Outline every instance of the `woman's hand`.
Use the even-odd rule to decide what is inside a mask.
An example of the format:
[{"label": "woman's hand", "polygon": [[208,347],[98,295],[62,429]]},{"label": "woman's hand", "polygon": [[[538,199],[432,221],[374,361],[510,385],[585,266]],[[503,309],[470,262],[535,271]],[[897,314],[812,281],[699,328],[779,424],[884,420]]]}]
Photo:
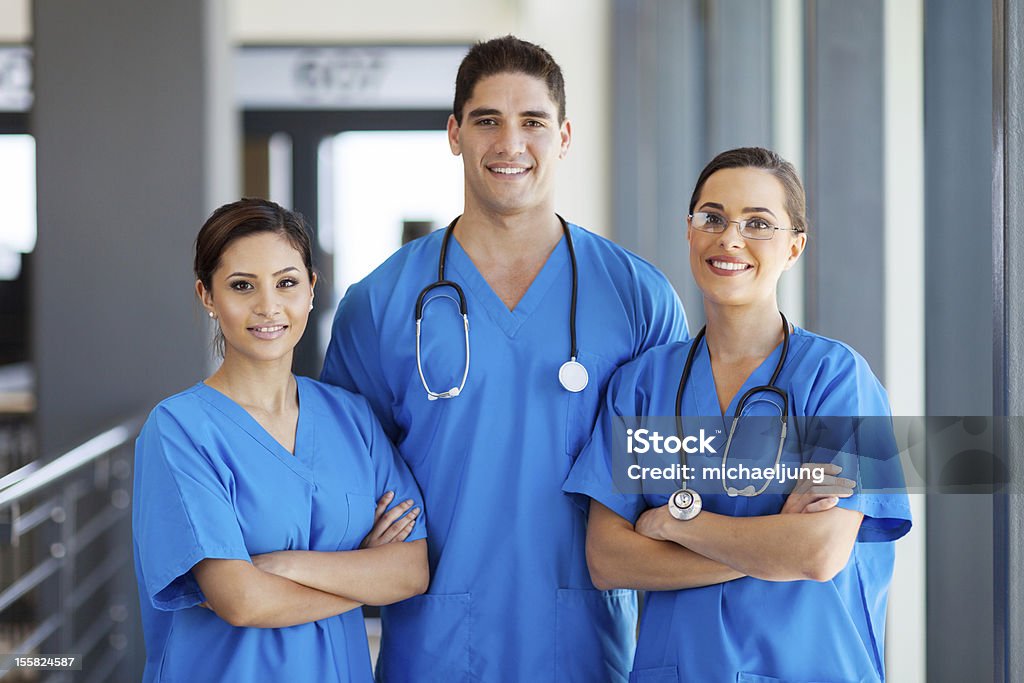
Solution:
[{"label": "woman's hand", "polygon": [[655,508],[650,508],[643,512],[637,520],[634,526],[636,532],[651,539],[660,541],[669,540],[666,530],[669,525],[676,521],[670,514],[668,510],[668,505]]},{"label": "woman's hand", "polygon": [[420,511],[418,507],[410,510],[414,502],[410,499],[403,502],[389,510],[386,509],[394,497],[394,493],[389,491],[384,494],[378,502],[374,516],[374,524],[370,531],[362,541],[359,548],[364,549],[388,544],[394,542],[402,542],[406,540],[412,531]]},{"label": "woman's hand", "polygon": [[841,498],[851,497],[856,481],[836,476],[842,471],[841,467],[832,463],[803,463],[802,468],[813,472],[821,470],[821,483],[815,483],[812,478],[801,478],[786,499],[780,514],[795,514],[821,512],[828,510],[836,506]]}]

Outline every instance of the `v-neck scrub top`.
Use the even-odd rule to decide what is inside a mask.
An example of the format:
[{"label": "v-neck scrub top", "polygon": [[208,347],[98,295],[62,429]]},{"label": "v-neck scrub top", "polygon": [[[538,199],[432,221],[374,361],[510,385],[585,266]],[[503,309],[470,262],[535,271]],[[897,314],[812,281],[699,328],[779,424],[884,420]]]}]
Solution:
[{"label": "v-neck scrub top", "polygon": [[[832,580],[772,582],[749,577],[709,586],[673,591],[647,591],[631,682],[770,683],[877,683],[884,680],[883,653],[886,597],[893,570],[894,541],[911,529],[908,495],[898,485],[889,492],[861,492],[859,477],[845,470],[841,475],[859,479],[853,496],[839,500],[839,507],[859,511],[864,515],[848,564]],[[585,508],[593,498],[633,524],[644,510],[668,504],[667,493],[621,494],[612,472],[612,419],[616,416],[674,416],[678,382],[692,341],[654,349],[621,368],[609,385],[606,403],[592,439],[576,463],[564,487]],[[775,384],[790,395],[790,416],[890,416],[887,394],[862,357],[845,344],[796,328],[791,336],[788,359]],[[701,341],[683,397],[682,416],[703,416],[699,424],[710,432],[728,433],[729,421],[721,412],[706,342]],[[729,497],[723,493],[720,481],[695,483],[705,510],[733,517],[779,514],[786,495],[768,491],[757,497]],[[781,344],[751,375],[733,398],[726,414],[733,416],[738,398],[753,387],[767,385],[781,353]],[[878,480],[892,483],[904,481],[897,457],[873,462]],[[779,415],[771,394],[754,394],[744,415]],[[720,466],[722,451],[714,455],[693,454],[687,458],[693,467]],[[759,463],[745,457],[747,465],[765,467],[774,465],[774,450]],[[813,458],[815,444],[803,443],[803,453]],[[787,439],[797,438],[792,427]]]},{"label": "v-neck scrub top", "polygon": [[[373,680],[361,608],[315,622],[283,628],[242,628],[231,626],[210,610],[198,606],[205,598],[190,569],[206,558],[248,560],[254,555],[283,550],[343,551],[355,549],[372,526],[376,501],[386,491],[395,491],[395,503],[411,498],[422,507],[419,490],[403,462],[398,458],[365,399],[304,377],[296,377],[300,405],[293,456],[240,405],[203,382],[162,402],[151,413],[137,440],[133,509],[134,556],[147,654],[144,681],[368,681]],[[408,541],[425,538],[421,515]]]},{"label": "v-neck scrub top", "polygon": [[[418,293],[436,279],[443,230],[408,244],[348,292],[339,307],[321,379],[365,394],[422,488],[429,518],[431,584],[428,593],[382,609],[383,637],[378,676],[383,681],[594,682],[625,680],[633,653],[636,605],[633,591],[595,591],[585,563],[585,517],[560,490],[567,473],[592,430],[608,378],[617,366],[653,346],[685,338],[685,319],[678,299],[665,277],[652,266],[605,239],[570,224],[578,265],[577,331],[580,361],[590,374],[585,390],[571,394],[558,383],[558,370],[570,354],[569,316],[572,269],[563,237],[513,311],[504,305],[455,238],[449,243],[446,277],[463,287],[468,305],[471,358],[464,390],[457,398],[429,401],[417,371],[414,309]],[[422,367],[430,387],[437,392],[460,384],[465,361],[463,321],[453,300],[440,298],[424,307],[422,333]],[[430,297],[454,295],[441,288]]]}]

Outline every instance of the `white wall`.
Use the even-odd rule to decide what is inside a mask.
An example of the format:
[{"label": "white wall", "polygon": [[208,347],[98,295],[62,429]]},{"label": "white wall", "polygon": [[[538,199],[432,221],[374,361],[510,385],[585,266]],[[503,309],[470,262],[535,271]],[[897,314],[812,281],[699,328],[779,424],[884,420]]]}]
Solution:
[{"label": "white wall", "polygon": [[361,44],[384,43],[456,43],[473,41],[510,31],[518,26],[520,3],[513,0],[393,0],[382,1],[326,0],[228,0],[233,14],[236,40],[241,43],[356,43]]},{"label": "white wall", "polygon": [[0,43],[23,44],[28,42],[31,36],[30,19],[30,0],[0,0]]},{"label": "white wall", "polygon": [[[804,120],[804,37],[803,4],[801,0],[774,0],[772,8],[772,30],[774,35],[772,73],[774,83],[772,144],[777,152],[792,163],[803,178],[804,140],[805,135]],[[806,260],[802,258],[780,281],[778,293],[780,308],[791,322],[800,326],[806,326],[804,293]]]},{"label": "white wall", "polygon": [[[885,0],[885,207],[886,301],[885,322],[886,376],[884,380],[896,415],[925,415],[924,310],[924,225],[923,0]],[[926,602],[925,506],[923,494],[910,495],[914,526],[911,532],[896,544],[897,558],[889,601],[886,654],[888,679],[895,681],[920,682],[927,680],[925,652]]]}]

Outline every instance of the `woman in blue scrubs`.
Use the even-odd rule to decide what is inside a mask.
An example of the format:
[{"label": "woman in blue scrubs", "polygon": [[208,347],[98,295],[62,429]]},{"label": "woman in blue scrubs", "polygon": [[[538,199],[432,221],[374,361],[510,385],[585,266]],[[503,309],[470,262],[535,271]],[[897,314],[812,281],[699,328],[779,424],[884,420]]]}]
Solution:
[{"label": "woman in blue scrubs", "polygon": [[[719,435],[715,453],[690,455],[689,466],[720,465],[723,442],[742,396],[753,388],[770,384],[787,340],[789,350],[773,384],[789,396],[789,416],[889,416],[890,410],[886,393],[862,357],[846,345],[791,325],[786,335],[775,294],[780,276],[798,260],[807,242],[804,191],[793,167],[769,150],[745,147],[720,154],[702,171],[690,202],[687,234],[692,272],[703,295],[708,325],[694,340],[653,348],[620,369],[609,384],[605,405],[593,438],[574,466],[563,489],[590,507],[586,558],[594,583],[599,588],[626,587],[647,590],[631,682],[876,682],[884,680],[883,651],[886,597],[893,566],[893,541],[909,531],[911,520],[906,493],[864,493],[856,468],[848,467],[843,478],[836,463],[822,464],[817,486],[803,480],[788,496],[773,489],[756,496],[725,496],[721,482],[690,482],[689,487],[703,493],[703,510],[688,520],[674,518],[666,504],[671,492],[620,493],[612,450],[612,421],[618,416],[704,416],[698,423]],[[754,391],[741,414],[780,416],[781,402],[777,394]],[[772,467],[777,452],[774,443],[760,459],[744,455],[747,466]],[[896,458],[876,461],[889,481],[902,481]],[[681,374],[692,349],[691,369],[676,410]]]},{"label": "woman in blue scrubs", "polygon": [[429,578],[419,491],[363,397],[291,373],[293,351],[306,326],[316,282],[309,239],[301,217],[265,200],[247,199],[217,209],[202,228],[196,242],[196,292],[208,314],[219,323],[224,361],[210,378],[162,402],[152,411],[137,440],[133,512],[134,554],[147,650],[145,681],[371,681],[372,675],[361,604],[384,605],[424,592]]}]

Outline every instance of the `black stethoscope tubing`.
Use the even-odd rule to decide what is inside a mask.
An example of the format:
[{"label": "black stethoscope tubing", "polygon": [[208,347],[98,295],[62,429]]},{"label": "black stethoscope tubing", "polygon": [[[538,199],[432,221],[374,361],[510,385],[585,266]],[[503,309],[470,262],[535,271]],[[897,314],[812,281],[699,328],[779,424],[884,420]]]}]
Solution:
[{"label": "black stethoscope tubing", "polygon": [[[789,411],[789,395],[777,386],[776,382],[788,357],[790,338],[790,330],[788,320],[780,311],[780,316],[782,320],[783,340],[781,353],[768,384],[751,388],[741,396],[733,415],[733,420],[737,419],[742,413],[749,398],[757,393],[770,392],[779,396],[783,402],[781,417],[782,423],[786,424]],[[683,368],[679,382],[675,402],[675,412],[677,436],[683,439],[682,410],[682,404],[683,394],[690,375],[697,350],[706,333],[706,325],[700,331],[693,341]],[[685,469],[687,462],[685,450],[680,449],[680,463]]]},{"label": "black stethoscope tubing", "polygon": [[[559,379],[565,389],[574,392],[582,391],[588,382],[586,370],[577,360],[578,354],[576,322],[578,293],[578,266],[572,237],[568,224],[561,216],[557,216],[562,228],[569,254],[572,272],[569,319],[570,343],[570,359],[560,368]],[[417,298],[415,308],[415,321],[417,325],[417,362],[419,366],[419,328],[427,295],[436,288],[449,287],[455,291],[458,297],[457,302],[466,327],[466,349],[467,361],[462,383],[464,387],[469,362],[468,327],[468,307],[466,297],[460,284],[446,278],[446,264],[448,247],[459,216],[446,227],[439,254],[437,279],[422,290]],[[429,396],[436,398],[449,398],[461,393],[462,386],[439,394],[431,391],[426,385],[426,381],[420,368],[421,378]],[[568,369],[569,380],[563,379],[562,372]]]}]

